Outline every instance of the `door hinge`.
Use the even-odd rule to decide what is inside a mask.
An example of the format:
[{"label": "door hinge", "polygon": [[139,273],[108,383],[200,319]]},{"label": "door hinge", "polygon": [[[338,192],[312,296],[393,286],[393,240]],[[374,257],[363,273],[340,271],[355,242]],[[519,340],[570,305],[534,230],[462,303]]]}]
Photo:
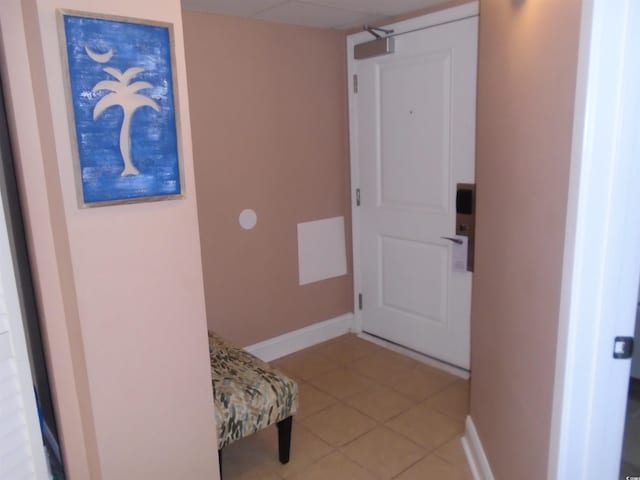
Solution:
[{"label": "door hinge", "polygon": [[361,199],[360,190],[358,187],[356,190],[356,206],[360,206],[361,204]]},{"label": "door hinge", "polygon": [[633,354],[634,344],[634,337],[615,337],[614,344],[613,359],[627,359],[631,358]]},{"label": "door hinge", "polygon": [[355,74],[353,76],[353,91],[356,95],[358,92],[358,76],[359,75]]},{"label": "door hinge", "polygon": [[359,293],[358,298],[358,302],[359,310],[362,310],[363,308],[363,294],[361,293]]}]

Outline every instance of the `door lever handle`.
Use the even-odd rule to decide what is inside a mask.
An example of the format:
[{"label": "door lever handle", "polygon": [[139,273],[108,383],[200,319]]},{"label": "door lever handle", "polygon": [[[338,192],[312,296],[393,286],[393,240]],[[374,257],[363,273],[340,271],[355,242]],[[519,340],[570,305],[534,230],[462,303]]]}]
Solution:
[{"label": "door lever handle", "polygon": [[460,245],[464,242],[460,239],[452,237],[443,236],[440,238],[444,239],[449,240],[454,243]]}]

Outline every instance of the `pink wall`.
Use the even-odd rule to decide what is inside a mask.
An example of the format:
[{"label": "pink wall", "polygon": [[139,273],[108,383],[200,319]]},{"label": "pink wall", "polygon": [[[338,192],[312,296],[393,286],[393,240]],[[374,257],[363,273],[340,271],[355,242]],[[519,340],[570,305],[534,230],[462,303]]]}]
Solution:
[{"label": "pink wall", "polygon": [[549,1],[502,1],[486,0],[481,2],[479,45],[477,148],[477,191],[478,195],[476,261],[473,289],[471,413],[496,478],[540,479],[546,477],[549,442],[565,219],[567,197],[581,1],[577,0]]},{"label": "pink wall", "polygon": [[[84,360],[84,351],[77,327],[77,309],[73,309],[74,301],[74,288],[67,288],[71,268],[60,188],[55,188],[55,183],[49,187],[46,178],[57,178],[57,164],[40,146],[45,137],[51,140],[51,128],[38,128],[38,111],[42,111],[48,103],[42,60],[36,53],[28,54],[26,34],[36,43],[38,35],[36,9],[33,2],[0,2],[0,19],[4,58],[2,64],[2,79],[12,136],[12,149],[17,162],[17,170],[22,179],[29,179],[28,194],[22,196],[22,206],[28,223],[31,259],[40,307],[40,315],[46,335],[50,378],[54,391],[54,397],[59,407],[57,411],[59,426],[66,451],[75,453],[68,456],[66,467],[71,478],[89,478],[98,467],[93,423],[82,420],[92,417]],[[39,88],[38,103],[34,101],[34,88]]]},{"label": "pink wall", "polygon": [[[1,6],[11,17],[2,24],[6,58],[14,60],[14,68],[4,70],[3,78],[9,85],[8,100],[21,179],[38,292],[66,461],[71,479],[133,479],[217,478],[216,442],[206,336],[206,318],[201,265],[180,5],[179,0],[113,0],[106,2],[87,0],[14,0]],[[148,19],[174,23],[177,83],[186,196],[183,200],[79,210],[77,200],[56,17],[57,7]]]},{"label": "pink wall", "polygon": [[[344,35],[338,32],[269,23],[184,11],[184,22],[203,260],[209,326],[239,344],[248,345],[352,311],[352,276],[348,275],[299,287],[298,282],[296,223],[336,216],[346,216],[346,230],[350,233],[350,213],[345,50]],[[258,221],[255,229],[246,232],[238,225],[238,215],[245,207],[257,211]],[[352,249],[347,237],[347,250]]]}]

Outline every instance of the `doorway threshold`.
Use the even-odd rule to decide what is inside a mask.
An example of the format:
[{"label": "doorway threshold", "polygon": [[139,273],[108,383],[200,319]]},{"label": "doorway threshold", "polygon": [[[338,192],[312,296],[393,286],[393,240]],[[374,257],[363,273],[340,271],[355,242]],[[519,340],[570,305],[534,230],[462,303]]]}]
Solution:
[{"label": "doorway threshold", "polygon": [[470,378],[470,371],[461,368],[438,359],[424,354],[372,334],[363,331],[355,334],[361,338],[393,351],[399,353],[422,363],[456,376],[466,380]]}]

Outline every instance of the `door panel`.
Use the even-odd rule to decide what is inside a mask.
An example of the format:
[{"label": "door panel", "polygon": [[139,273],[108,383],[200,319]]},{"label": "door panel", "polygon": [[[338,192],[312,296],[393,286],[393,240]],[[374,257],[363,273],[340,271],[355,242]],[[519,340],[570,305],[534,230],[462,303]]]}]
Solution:
[{"label": "door panel", "polygon": [[[441,210],[446,208],[447,200],[446,190],[442,186],[447,184],[449,149],[449,117],[448,113],[449,95],[448,87],[449,81],[447,56],[436,59],[426,56],[381,66],[377,70],[380,89],[377,101],[381,106],[381,127],[378,134],[381,140],[381,195],[384,206],[435,208]],[[430,152],[431,162],[422,161],[424,152]],[[429,84],[429,89],[420,88]]]},{"label": "door panel", "polygon": [[[387,310],[395,310],[402,314],[407,314],[419,317],[425,321],[442,323],[446,315],[446,292],[440,278],[447,275],[448,267],[448,254],[447,249],[439,245],[382,236],[380,244],[380,263],[381,306]],[[423,285],[430,285],[432,289],[429,295],[420,295],[418,289],[401,288],[408,283],[417,283]]]},{"label": "door panel", "polygon": [[353,95],[356,131],[355,135],[361,204],[359,211],[359,246],[363,301],[363,330],[465,369],[469,369],[469,324],[472,273],[451,271],[452,242],[440,237],[455,235],[455,209],[456,183],[474,183],[475,101],[477,17],[473,17],[396,36],[396,50],[394,54],[357,61],[358,93]]}]

